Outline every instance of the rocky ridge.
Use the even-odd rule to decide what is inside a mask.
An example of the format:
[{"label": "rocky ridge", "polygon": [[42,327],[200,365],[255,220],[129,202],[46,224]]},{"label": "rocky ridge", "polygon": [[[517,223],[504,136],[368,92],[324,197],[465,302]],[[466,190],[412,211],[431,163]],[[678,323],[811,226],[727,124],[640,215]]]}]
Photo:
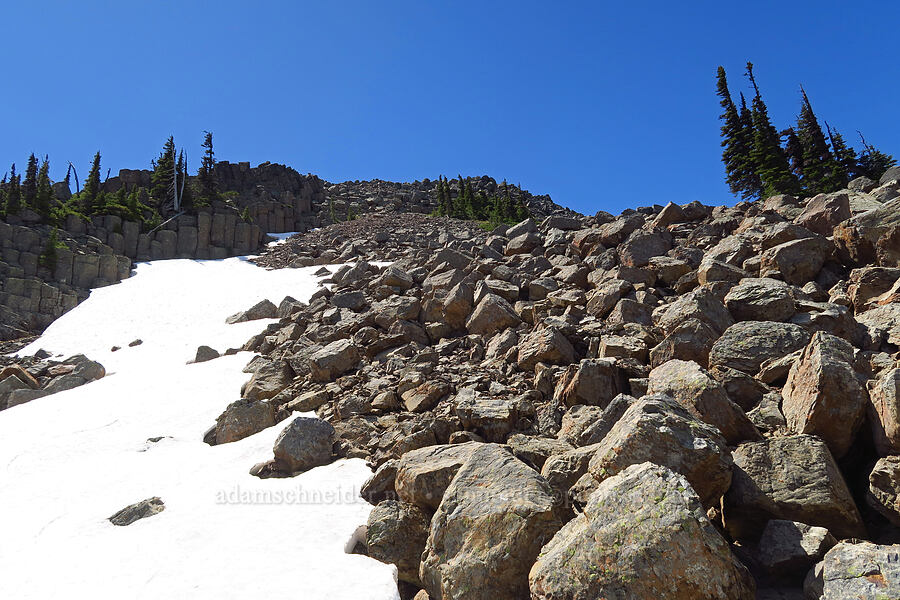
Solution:
[{"label": "rocky ridge", "polygon": [[[900,549],[899,471],[900,265],[895,222],[900,211],[900,172],[889,171],[880,183],[856,179],[846,191],[802,201],[784,196],[728,207],[670,204],[590,217],[555,215],[485,232],[470,224],[420,215],[365,217],[295,237],[257,260],[270,268],[348,263],[322,272],[324,286],[305,304],[288,297],[266,313],[279,319],[243,347],[259,354],[247,367],[250,379],[207,436],[209,443],[225,443],[229,431],[244,436],[291,418],[269,461],[252,468],[257,475],[285,477],[334,457],[363,457],[375,470],[362,495],[377,506],[369,520],[368,554],[397,565],[404,598],[577,598],[598,597],[753,598],[755,593],[798,598],[895,597],[900,583],[893,565]],[[315,410],[321,426],[291,415]]]}]

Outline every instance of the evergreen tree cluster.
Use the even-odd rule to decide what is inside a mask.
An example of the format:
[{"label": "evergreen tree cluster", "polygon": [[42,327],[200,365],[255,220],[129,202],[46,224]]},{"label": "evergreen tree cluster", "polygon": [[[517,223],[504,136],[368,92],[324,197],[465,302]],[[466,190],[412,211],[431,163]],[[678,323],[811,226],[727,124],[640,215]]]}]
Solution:
[{"label": "evergreen tree cluster", "polygon": [[15,162],[11,166],[9,171],[0,182],[0,216],[19,214],[25,208],[32,210],[40,216],[45,222],[50,222],[53,205],[53,197],[49,175],[49,159],[45,156],[40,165],[36,156],[32,152],[27,162],[24,181],[18,173],[17,175]]},{"label": "evergreen tree cluster", "polygon": [[726,180],[732,192],[744,199],[765,198],[779,193],[805,197],[844,189],[852,178],[864,176],[877,181],[885,170],[897,163],[893,158],[868,144],[860,133],[863,150],[859,153],[847,144],[839,132],[826,123],[824,132],[805,91],[801,86],[801,105],[796,125],[779,132],[772,123],[753,70],[753,63],[747,62],[745,74],[751,85],[753,95],[749,108],[744,95],[740,93],[740,107],[735,103],[729,89],[724,67],[719,66],[717,74],[717,93],[723,111],[721,115],[722,157],[726,172]]},{"label": "evergreen tree cluster", "polygon": [[[172,213],[176,190],[181,200],[181,211],[192,212],[224,197],[218,190],[213,171],[216,163],[211,132],[204,132],[203,155],[197,177],[188,185],[187,159],[183,151],[177,152],[173,136],[167,139],[158,157],[152,161],[151,185],[149,189],[134,186],[130,189],[124,185],[114,192],[104,191],[101,179],[101,155],[99,151],[94,155],[85,183],[64,203],[55,197],[49,175],[49,158],[45,156],[41,162],[33,153],[29,156],[24,176],[18,174],[14,163],[0,182],[0,217],[19,214],[24,209],[29,209],[38,214],[42,222],[59,226],[64,223],[67,215],[74,214],[84,218],[100,215],[117,215],[123,219],[142,222],[147,230],[159,224],[163,216]],[[70,163],[64,182],[68,188],[73,167]]]},{"label": "evergreen tree cluster", "polygon": [[455,196],[449,181],[440,175],[436,188],[436,198],[438,207],[434,214],[438,216],[447,216],[460,219],[482,221],[491,227],[517,223],[528,218],[529,213],[520,196],[512,197],[510,187],[505,180],[500,185],[497,195],[489,195],[481,191],[474,191],[470,178],[459,175],[456,181],[456,192]]}]

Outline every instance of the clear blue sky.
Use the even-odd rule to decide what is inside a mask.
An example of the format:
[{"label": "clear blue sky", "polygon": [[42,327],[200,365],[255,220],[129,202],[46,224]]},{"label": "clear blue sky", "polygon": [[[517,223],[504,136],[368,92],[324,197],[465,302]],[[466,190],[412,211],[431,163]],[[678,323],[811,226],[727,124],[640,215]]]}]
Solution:
[{"label": "clear blue sky", "polygon": [[885,152],[900,154],[897,26],[900,21],[900,3],[879,1],[726,2],[722,1],[564,2],[377,1],[263,2],[81,1],[6,2],[0,48],[5,59],[0,164],[23,166],[29,153],[50,154],[53,178],[61,178],[70,159],[85,173],[94,150],[102,150],[104,168],[146,168],[170,133],[198,164],[203,129],[213,131],[219,160],[281,163],[335,182],[351,179],[413,180],[428,177],[491,174],[586,213],[671,201],[734,202],[723,182],[715,90],[715,67],[725,65],[733,88],[746,88],[742,65],[751,59],[776,126],[785,127],[797,117],[800,84],[805,85],[817,113],[854,140],[857,128]]}]

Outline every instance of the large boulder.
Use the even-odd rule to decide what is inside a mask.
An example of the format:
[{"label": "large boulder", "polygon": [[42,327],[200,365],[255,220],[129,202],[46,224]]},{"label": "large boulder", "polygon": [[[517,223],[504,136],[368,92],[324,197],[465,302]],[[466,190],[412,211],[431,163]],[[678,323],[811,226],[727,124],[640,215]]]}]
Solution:
[{"label": "large boulder", "polygon": [[398,497],[405,502],[411,503],[429,511],[436,510],[448,486],[457,472],[480,444],[475,441],[461,444],[439,445],[421,448],[404,453],[398,462],[395,480],[395,486]]},{"label": "large boulder", "polygon": [[863,420],[868,397],[865,387],[861,384],[853,367],[854,353],[853,348],[846,340],[818,331],[804,350],[799,360],[791,367],[783,393],[782,410],[789,428],[798,433],[818,435],[824,440],[835,457],[840,458],[846,454]]},{"label": "large boulder", "polygon": [[869,487],[866,498],[868,504],[896,526],[900,527],[900,456],[888,456],[878,460],[869,476]]},{"label": "large boulder", "polygon": [[651,232],[639,230],[631,234],[628,239],[618,246],[617,250],[620,264],[629,267],[643,267],[647,265],[652,257],[663,255],[672,248],[672,237],[668,232],[662,231]]},{"label": "large boulder", "polygon": [[361,359],[359,349],[350,339],[340,339],[332,342],[312,354],[309,359],[310,370],[313,381],[325,382],[330,381],[355,368]]},{"label": "large boulder", "polygon": [[290,385],[294,377],[294,372],[287,361],[281,360],[263,360],[256,368],[251,378],[242,388],[242,397],[252,400],[264,400],[272,398]]},{"label": "large boulder", "polygon": [[880,457],[895,454],[900,454],[900,368],[894,368],[882,373],[877,380],[870,382],[868,411],[875,447]]},{"label": "large boulder", "polygon": [[693,361],[704,367],[708,365],[709,354],[713,345],[720,336],[711,326],[701,320],[690,318],[671,329],[662,341],[651,349],[649,354],[651,367],[656,367],[669,360],[676,359]]},{"label": "large boulder", "polygon": [[665,333],[669,334],[689,319],[696,319],[708,325],[719,335],[726,331],[735,321],[721,300],[717,297],[707,288],[700,288],[696,290],[680,296],[661,312],[656,323]]},{"label": "large boulder", "polygon": [[838,542],[827,529],[789,520],[773,519],[766,524],[759,542],[758,558],[761,565],[766,571],[775,576],[792,576],[796,579],[802,579],[813,565],[822,559],[827,551]]},{"label": "large boulder", "polygon": [[786,519],[826,528],[839,537],[865,536],[865,530],[860,515],[847,486],[827,446],[819,438],[808,435],[795,435],[742,444],[733,452],[734,466],[731,486],[724,498],[723,507],[725,526],[732,536],[739,539],[754,538],[759,536],[766,521],[773,518]]},{"label": "large boulder", "polygon": [[490,396],[479,393],[472,388],[459,391],[455,399],[455,411],[460,420],[461,425],[467,430],[472,430],[478,433],[487,441],[500,443],[505,442],[508,435],[519,426],[522,420],[534,415],[534,405],[525,397],[506,397]]},{"label": "large boulder", "polygon": [[792,323],[777,323],[765,321],[744,321],[732,325],[712,346],[709,356],[709,367],[722,366],[729,367],[753,376],[758,373],[762,364],[768,360],[783,357],[806,346],[810,339],[810,334],[800,326]]},{"label": "large boulder", "polygon": [[297,417],[280,433],[274,444],[275,463],[279,470],[288,473],[295,473],[305,471],[315,467],[330,463],[333,458],[332,451],[334,443],[335,433],[334,427],[326,421],[317,418]]},{"label": "large boulder", "polygon": [[488,293],[480,301],[466,322],[466,329],[471,333],[488,337],[501,330],[519,325],[522,321],[508,302],[496,294]]},{"label": "large boulder", "polygon": [[820,598],[824,600],[885,600],[900,598],[900,545],[878,545],[868,542],[842,542],[833,547],[809,575],[804,585],[805,598]]},{"label": "large boulder", "polygon": [[732,288],[724,298],[725,305],[736,321],[786,321],[795,314],[795,306],[790,287],[782,281],[769,278],[747,278],[740,281],[738,285]]},{"label": "large boulder", "polygon": [[778,274],[790,284],[802,286],[814,279],[833,252],[833,245],[827,240],[822,235],[790,241],[768,249],[760,256],[760,275],[765,276]]},{"label": "large boulder", "polygon": [[368,556],[382,562],[396,565],[398,572],[398,579],[415,585],[421,585],[419,574],[420,559],[425,547],[429,529],[429,518],[419,507],[408,503],[388,500],[378,504],[369,515],[366,531],[366,544]]},{"label": "large boulder", "polygon": [[613,359],[583,359],[578,364],[569,366],[558,380],[553,400],[562,405],[569,407],[577,405],[590,405],[604,407],[622,391],[624,381]]},{"label": "large boulder", "polygon": [[420,578],[431,597],[446,600],[511,600],[528,596],[528,572],[545,542],[553,536],[561,525],[554,509],[554,500],[551,488],[543,478],[501,446],[487,444],[478,447],[452,480],[433,518],[420,569]]},{"label": "large boulder", "polygon": [[529,574],[531,598],[537,600],[636,598],[751,600],[755,597],[755,586],[747,570],[733,556],[727,543],[707,518],[700,500],[684,477],[664,467],[646,462],[630,466],[619,474],[605,480],[589,498],[583,512],[563,527],[545,546]]},{"label": "large boulder", "polygon": [[831,236],[835,226],[851,217],[850,198],[846,192],[832,194],[819,194],[809,201],[803,211],[793,222],[823,236]]},{"label": "large boulder", "polygon": [[467,320],[472,313],[474,306],[474,296],[473,287],[466,282],[460,282],[450,290],[443,302],[443,312],[446,322],[454,329],[464,329]]},{"label": "large boulder", "polygon": [[517,358],[518,368],[527,371],[532,371],[538,362],[565,365],[572,363],[575,359],[575,351],[572,345],[562,332],[554,327],[545,327],[536,329],[520,340]]},{"label": "large boulder", "polygon": [[891,239],[892,234],[900,224],[900,197],[885,202],[881,207],[855,216],[840,224],[833,229],[835,243],[842,259],[861,265],[876,263],[882,266],[900,266],[892,261],[881,260],[882,257],[890,259],[892,255],[888,253],[878,253],[879,247],[884,248],[888,245],[885,241]]},{"label": "large boulder", "polygon": [[731,458],[725,441],[717,429],[696,419],[672,398],[660,395],[643,397],[630,406],[598,445],[588,468],[597,483],[620,472],[629,466],[649,461],[669,468],[684,475],[698,493],[705,506],[713,506],[729,487],[731,479]]},{"label": "large boulder", "polygon": [[690,361],[672,360],[650,371],[647,390],[648,394],[664,394],[672,397],[697,418],[717,428],[730,445],[736,445],[742,441],[755,441],[763,438],[741,408],[730,400],[723,387],[695,362]]},{"label": "large boulder", "polygon": [[230,443],[247,437],[274,425],[276,421],[275,417],[276,411],[273,405],[265,401],[242,399],[228,405],[225,410],[217,419],[213,439],[216,444]]}]

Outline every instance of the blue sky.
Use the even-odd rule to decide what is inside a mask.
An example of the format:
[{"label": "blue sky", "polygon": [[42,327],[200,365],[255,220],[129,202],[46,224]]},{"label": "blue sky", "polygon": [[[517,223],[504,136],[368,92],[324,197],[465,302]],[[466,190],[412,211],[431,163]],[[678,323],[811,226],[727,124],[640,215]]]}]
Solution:
[{"label": "blue sky", "polygon": [[5,59],[0,164],[23,166],[29,153],[50,154],[53,178],[61,178],[70,159],[85,173],[95,150],[103,152],[103,169],[146,168],[171,133],[198,165],[203,130],[213,131],[219,160],[283,163],[334,182],[352,179],[414,180],[427,177],[488,174],[552,196],[557,202],[587,213],[665,202],[734,203],[724,183],[720,158],[715,72],[719,63],[726,67],[733,90],[747,88],[742,66],[751,59],[775,124],[782,128],[796,119],[802,82],[818,115],[855,141],[857,128],[885,152],[900,154],[896,26],[900,19],[900,4],[884,2],[662,2],[402,1],[252,2],[109,2],[51,0],[6,3],[0,48]]}]

